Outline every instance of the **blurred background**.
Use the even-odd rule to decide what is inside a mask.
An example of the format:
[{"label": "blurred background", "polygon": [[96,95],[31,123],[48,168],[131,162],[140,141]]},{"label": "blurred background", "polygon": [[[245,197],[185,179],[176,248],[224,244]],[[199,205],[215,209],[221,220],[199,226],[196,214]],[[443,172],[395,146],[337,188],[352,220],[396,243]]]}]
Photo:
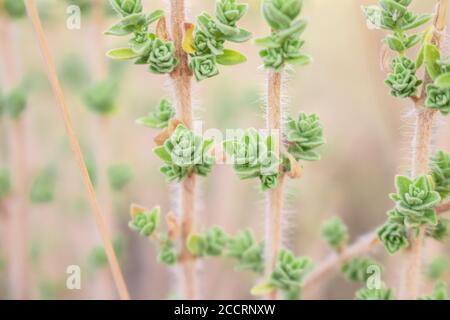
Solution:
[{"label": "blurred background", "polygon": [[[310,255],[317,265],[331,252],[320,238],[320,223],[331,216],[340,216],[348,225],[352,241],[385,221],[385,212],[392,206],[387,194],[393,190],[393,178],[396,173],[406,173],[409,165],[410,103],[392,98],[383,83],[385,74],[380,65],[383,31],[369,30],[360,9],[361,5],[376,4],[376,0],[306,0],[303,15],[311,19],[303,38],[307,41],[304,50],[315,58],[312,65],[293,69],[285,86],[286,106],[294,115],[301,111],[318,113],[324,123],[327,145],[321,149],[322,161],[306,164],[302,180],[289,181],[285,225],[288,234],[284,243],[298,255]],[[0,167],[10,172],[13,193],[4,200],[0,210],[0,299],[11,298],[11,278],[8,273],[7,247],[23,229],[27,234],[27,266],[31,278],[17,280],[30,288],[34,299],[108,299],[117,298],[79,172],[73,157],[55,100],[50,89],[31,25],[26,17],[12,20],[1,14],[0,73],[4,91],[20,84],[26,93],[28,103],[19,120],[2,116]],[[116,20],[109,10],[98,12],[83,10],[80,30],[69,30],[66,26],[68,1],[37,0],[52,54],[58,66],[59,74],[103,209],[109,217],[116,248],[133,299],[176,299],[172,272],[157,262],[157,250],[153,244],[128,229],[130,202],[150,207],[160,205],[164,213],[172,209],[173,186],[168,185],[159,170],[160,161],[152,154],[154,131],[135,124],[136,119],[145,115],[164,97],[170,97],[165,79],[148,72],[144,66],[108,61],[101,52],[124,45],[127,39],[102,36],[102,32]],[[236,67],[221,68],[220,76],[195,84],[196,118],[204,120],[204,128],[262,128],[264,124],[263,95],[265,76],[256,45],[247,43],[229,46],[247,54],[248,62]],[[232,234],[244,228],[252,228],[260,240],[264,231],[264,198],[257,181],[239,181],[230,166],[216,166],[209,177],[200,179],[198,229],[219,225]],[[201,279],[204,299],[251,299],[249,291],[257,279],[252,274],[234,272],[230,261],[223,259],[209,259],[202,262]],[[116,87],[115,112],[103,117],[86,107],[86,89],[108,75]],[[348,284],[337,272],[318,291],[316,299],[351,299],[359,285]],[[269,30],[260,13],[261,0],[246,0],[250,5],[249,13],[242,19],[242,27],[254,32],[254,36],[268,35]],[[400,271],[398,259],[389,257],[379,250],[375,256],[384,266],[383,280],[395,289]],[[79,264],[82,271],[82,290],[66,290],[66,267]],[[449,150],[450,125],[441,119],[434,138],[434,147]],[[19,220],[14,230],[6,228],[11,210],[26,210],[30,220],[29,228],[22,229]],[[213,12],[214,0],[191,0],[188,15],[191,20],[203,11]],[[412,8],[414,12],[433,12],[435,0],[414,1]],[[427,252],[429,262],[446,250],[440,245],[432,244]],[[163,0],[144,1],[147,10],[167,7]],[[26,207],[18,208],[20,199],[26,199]]]}]

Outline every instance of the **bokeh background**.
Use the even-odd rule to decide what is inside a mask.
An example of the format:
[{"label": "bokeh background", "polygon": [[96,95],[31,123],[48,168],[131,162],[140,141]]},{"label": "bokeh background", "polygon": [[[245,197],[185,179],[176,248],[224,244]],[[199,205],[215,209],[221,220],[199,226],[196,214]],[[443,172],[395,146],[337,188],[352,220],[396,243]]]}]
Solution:
[{"label": "bokeh background", "polygon": [[[310,255],[318,265],[330,252],[320,237],[320,223],[333,215],[341,217],[348,225],[352,240],[383,222],[391,203],[387,196],[393,189],[393,178],[396,173],[405,173],[408,167],[410,133],[409,102],[392,99],[383,83],[385,74],[380,65],[383,31],[369,30],[360,9],[361,5],[375,4],[376,0],[306,0],[303,15],[311,19],[303,38],[307,41],[303,50],[314,57],[313,65],[292,69],[285,86],[286,106],[294,115],[301,111],[318,113],[324,123],[327,145],[321,149],[322,161],[306,163],[302,179],[288,182],[285,225],[287,232],[285,242],[297,255]],[[100,18],[93,13],[83,15],[81,30],[67,30],[67,1],[37,0],[52,53],[56,62],[78,135],[94,176],[104,211],[110,216],[121,262],[132,297],[136,299],[161,299],[176,298],[172,272],[157,262],[155,245],[127,229],[129,203],[138,203],[148,207],[160,205],[164,213],[172,208],[173,189],[159,172],[160,161],[152,155],[154,131],[135,124],[136,119],[147,114],[162,97],[170,97],[165,79],[147,72],[146,67],[125,63],[112,63],[98,53],[125,44],[125,38],[104,37],[101,32],[114,22],[114,17],[106,14]],[[94,221],[76,164],[72,155],[56,103],[48,84],[34,34],[28,19],[7,22],[2,14],[1,34],[11,36],[0,42],[0,54],[7,49],[14,55],[0,61],[0,73],[4,78],[8,68],[16,68],[16,80],[27,82],[28,102],[21,129],[26,145],[26,162],[21,167],[14,161],[16,125],[3,117],[1,136],[1,165],[11,167],[12,179],[26,171],[25,189],[12,195],[10,201],[27,198],[27,212],[30,218],[28,233],[28,266],[31,276],[29,282],[35,299],[106,299],[117,298],[101,249]],[[255,44],[248,43],[241,45],[230,45],[247,54],[248,62],[235,67],[221,68],[220,76],[195,84],[196,117],[204,120],[204,128],[262,128],[264,124],[263,93],[265,77]],[[219,225],[231,233],[251,227],[260,240],[264,231],[264,195],[260,192],[256,181],[239,181],[229,166],[216,166],[209,177],[200,179],[198,229]],[[230,260],[208,259],[202,263],[201,280],[203,297],[211,299],[250,299],[249,290],[257,279],[250,274],[234,272]],[[87,86],[98,79],[106,67],[110,77],[118,82],[117,111],[105,119],[86,108],[82,98]],[[351,299],[358,285],[347,284],[337,272],[319,289],[315,299]],[[50,170],[53,174],[54,193],[51,202],[38,204],[29,199],[35,180]],[[261,37],[270,31],[260,13],[261,0],[248,0],[250,9],[241,26]],[[0,217],[1,244],[0,249],[0,299],[10,298],[6,249],[11,231],[3,230]],[[132,172],[132,179],[120,191],[108,188],[107,169],[116,164],[126,165]],[[380,249],[375,255],[384,266],[383,280],[395,288],[401,271],[397,258],[387,257]],[[65,289],[67,265],[79,265],[82,269],[82,290]],[[449,150],[450,125],[441,119],[433,146]],[[203,11],[213,12],[214,0],[191,0],[188,14],[191,19]],[[432,12],[434,0],[413,1],[414,12]],[[442,245],[431,244],[427,253],[428,261],[446,251]],[[147,9],[165,8],[167,4],[162,1],[143,1]]]}]

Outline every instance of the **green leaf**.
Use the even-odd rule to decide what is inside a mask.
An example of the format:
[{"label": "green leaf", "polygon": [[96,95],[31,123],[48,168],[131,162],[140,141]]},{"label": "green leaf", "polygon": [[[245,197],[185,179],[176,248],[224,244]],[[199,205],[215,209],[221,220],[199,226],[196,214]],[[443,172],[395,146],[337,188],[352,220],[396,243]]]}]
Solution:
[{"label": "green leaf", "polygon": [[170,164],[172,163],[172,159],[170,154],[169,154],[164,146],[160,146],[153,149],[153,153],[166,163]]},{"label": "green leaf", "polygon": [[104,33],[105,35],[118,36],[123,36],[131,34],[133,31],[133,29],[128,27],[124,27],[123,25],[119,23],[111,27],[106,31]]},{"label": "green leaf", "polygon": [[199,234],[191,234],[188,238],[186,245],[190,253],[196,256],[200,256],[202,253],[204,249],[204,241],[203,237]]},{"label": "green leaf", "polygon": [[254,40],[255,44],[261,46],[271,48],[278,48],[279,46],[279,44],[274,37],[270,36],[267,37],[259,38],[258,38]]},{"label": "green leaf", "polygon": [[147,16],[147,23],[150,24],[158,20],[165,15],[163,10],[155,10]]},{"label": "green leaf", "polygon": [[423,65],[424,61],[424,46],[422,46],[418,54],[416,59],[415,66],[416,70],[417,70]]},{"label": "green leaf", "polygon": [[310,55],[304,54],[302,54],[298,56],[298,57],[286,59],[286,62],[302,66],[303,65],[307,65],[311,63],[313,59],[312,58]]},{"label": "green leaf", "polygon": [[235,34],[225,35],[223,38],[226,40],[233,42],[240,43],[244,42],[248,40],[252,37],[252,33],[244,29],[239,29],[239,32]]},{"label": "green leaf", "polygon": [[440,54],[439,49],[435,46],[431,44],[426,44],[424,47],[424,58],[428,73],[433,80],[437,78],[440,74],[441,73],[441,69],[437,61],[440,60]]},{"label": "green leaf", "polygon": [[106,53],[107,57],[112,58],[110,59],[122,61],[135,59],[135,58],[139,57],[139,54],[137,54],[130,48],[116,48],[118,49],[113,49],[109,51]]},{"label": "green leaf", "polygon": [[224,49],[223,54],[216,56],[216,60],[218,64],[227,65],[234,65],[242,63],[248,60],[247,59],[242,53],[229,49]]},{"label": "green leaf", "polygon": [[254,286],[251,290],[251,295],[256,296],[261,296],[269,294],[275,290],[277,289],[269,282],[265,282]]},{"label": "green leaf", "polygon": [[435,85],[436,85],[442,88],[449,89],[450,89],[450,73],[446,73],[439,76],[435,79]]}]

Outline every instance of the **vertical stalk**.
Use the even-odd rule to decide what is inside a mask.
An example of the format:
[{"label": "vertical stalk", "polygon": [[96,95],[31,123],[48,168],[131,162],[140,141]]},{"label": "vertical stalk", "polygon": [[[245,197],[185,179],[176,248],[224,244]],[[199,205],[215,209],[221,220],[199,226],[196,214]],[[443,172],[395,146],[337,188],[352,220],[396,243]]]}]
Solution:
[{"label": "vertical stalk", "polygon": [[[278,253],[282,245],[283,238],[282,229],[283,196],[284,186],[284,176],[280,176],[279,186],[275,189],[268,191],[268,205],[266,215],[266,220],[265,245],[266,249],[265,256],[265,270],[266,278],[268,278],[274,269]],[[273,131],[278,138],[282,136],[281,132],[282,128],[282,112],[281,95],[282,73],[270,71],[268,75],[267,92],[267,128],[270,135]],[[273,292],[269,298],[275,300],[278,296],[277,292]]]},{"label": "vertical stalk", "polygon": [[[430,76],[426,73],[421,98],[417,102],[415,106],[416,110],[416,119],[415,130],[412,143],[412,148],[413,154],[411,168],[411,176],[414,178],[420,175],[425,175],[429,173],[430,146],[432,135],[433,125],[436,114],[436,110],[428,109],[423,105],[424,97],[426,97],[426,85],[431,82]],[[423,247],[425,239],[425,226],[421,226],[417,237],[412,236],[410,240],[411,245],[406,254],[405,270],[400,292],[400,297],[404,299],[415,299],[420,295],[422,255],[423,255]],[[448,0],[438,0],[436,17],[434,23],[435,32],[432,41],[439,48],[441,44],[441,32],[445,29]]]},{"label": "vertical stalk", "polygon": [[[11,201],[11,207],[10,216],[6,218],[7,228],[9,228],[8,269],[12,299],[30,299],[32,295],[31,285],[31,271],[28,259],[29,212],[27,195],[28,175],[27,150],[27,144],[26,129],[24,115],[23,114],[12,122],[12,131],[8,135],[12,149],[11,160],[11,175],[13,183],[13,193]],[[4,14],[0,12],[2,23],[0,32],[1,36],[0,41],[5,44],[3,51],[3,64],[5,72],[4,76],[5,87],[11,89],[18,84],[18,66],[17,53],[13,50],[16,39],[14,39],[12,24]]]},{"label": "vertical stalk", "polygon": [[35,31],[37,39],[47,70],[48,77],[58,103],[61,113],[75,158],[79,167],[80,171],[88,196],[90,204],[94,214],[97,225],[116,286],[118,292],[122,300],[129,300],[130,298],[111,240],[108,226],[104,215],[101,209],[85,163],[82,151],[74,130],[70,113],[56,72],[56,68],[50,53],[47,41],[35,4],[33,0],[25,0],[28,15]]},{"label": "vertical stalk", "polygon": [[[170,0],[170,14],[171,34],[176,50],[176,55],[180,62],[178,66],[171,75],[171,80],[173,88],[174,99],[178,118],[188,127],[192,129],[193,123],[193,113],[191,89],[192,83],[192,74],[188,64],[188,57],[182,48],[182,42],[184,33],[185,15],[185,0]],[[181,235],[181,261],[179,278],[182,297],[190,300],[197,299],[197,285],[196,264],[194,258],[187,249],[185,244],[189,235],[194,230],[196,214],[195,199],[195,194],[196,182],[195,175],[189,175],[181,185],[180,196],[180,207]]]}]

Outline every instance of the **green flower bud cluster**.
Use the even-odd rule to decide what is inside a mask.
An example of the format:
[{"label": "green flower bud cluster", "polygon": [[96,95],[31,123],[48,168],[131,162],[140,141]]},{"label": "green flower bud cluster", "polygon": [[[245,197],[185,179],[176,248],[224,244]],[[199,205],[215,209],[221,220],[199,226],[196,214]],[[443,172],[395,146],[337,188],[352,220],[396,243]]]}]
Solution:
[{"label": "green flower bud cluster", "polygon": [[177,263],[178,259],[178,254],[176,250],[174,242],[168,239],[165,239],[167,240],[163,242],[160,247],[160,251],[158,256],[158,260],[159,262],[168,266],[173,266]]},{"label": "green flower bud cluster", "polygon": [[175,48],[173,42],[158,38],[155,34],[149,31],[149,26],[164,16],[164,12],[159,9],[147,15],[143,13],[142,0],[110,0],[111,5],[121,18],[121,20],[104,33],[108,35],[119,36],[126,36],[133,35],[127,47],[110,50],[106,55],[115,60],[135,60],[135,64],[144,64],[149,65],[149,70],[154,73],[159,74],[167,74],[172,72],[177,66],[179,62],[176,57]]},{"label": "green flower bud cluster", "polygon": [[417,78],[416,72],[423,62],[423,50],[421,50],[417,59],[417,63],[408,58],[404,55],[407,50],[412,48],[424,39],[424,36],[420,34],[414,34],[410,35],[406,32],[417,28],[431,21],[432,15],[426,14],[413,14],[408,8],[413,0],[380,0],[380,6],[368,6],[362,8],[368,22],[374,27],[392,31],[384,40],[385,44],[392,50],[398,53],[398,57],[394,59],[391,65],[392,70],[385,82],[386,85],[391,89],[391,93],[394,97],[405,98],[416,96],[418,87],[423,83]]},{"label": "green flower bud cluster", "polygon": [[151,211],[147,212],[140,212],[136,214],[128,224],[131,229],[137,232],[143,236],[148,237],[152,236],[160,224],[160,208],[155,206]]},{"label": "green flower bud cluster", "polygon": [[225,254],[228,257],[236,260],[238,264],[234,267],[238,271],[250,271],[258,274],[262,274],[264,270],[264,246],[263,242],[257,242],[254,237],[253,233],[249,230],[239,232],[235,237],[230,237]]},{"label": "green flower bud cluster", "polygon": [[297,160],[315,161],[320,160],[320,156],[315,149],[316,149],[325,143],[325,140],[323,136],[323,127],[320,122],[320,118],[315,114],[308,115],[301,112],[297,120],[290,117],[287,119],[285,136],[288,143],[288,152]]},{"label": "green flower bud cluster", "polygon": [[326,221],[322,223],[321,230],[321,234],[322,238],[326,241],[328,245],[334,249],[334,250],[339,251],[347,244],[348,238],[348,231],[347,226],[343,223],[341,219],[336,217]]},{"label": "green flower bud cluster", "polygon": [[240,43],[248,40],[251,36],[250,32],[238,27],[237,23],[246,13],[248,9],[248,5],[243,3],[238,3],[237,0],[216,0],[216,8],[215,17],[208,14],[204,13],[197,17],[197,24],[194,29],[191,41],[190,60],[189,65],[198,81],[216,76],[219,72],[217,64],[228,65],[238,64],[246,61],[245,56],[238,52],[224,47],[225,41]]},{"label": "green flower bud cluster", "polygon": [[161,172],[166,175],[168,181],[183,181],[189,175],[193,173],[202,176],[207,176],[211,171],[215,160],[208,153],[213,143],[213,139],[204,139],[200,136],[189,130],[183,125],[178,125],[173,134],[165,141],[164,145],[157,147],[153,150],[154,154],[164,161],[165,165],[161,168]]},{"label": "green flower bud cluster", "polygon": [[32,203],[48,203],[53,201],[56,187],[57,177],[57,170],[53,167],[48,167],[41,171],[37,176],[33,182],[31,187],[30,196]]},{"label": "green flower bud cluster", "polygon": [[345,262],[341,267],[341,271],[347,281],[356,282],[366,282],[368,278],[369,278],[371,274],[370,272],[371,266],[375,266],[379,267],[379,265],[372,259],[368,257],[355,257]]},{"label": "green flower bud cluster", "polygon": [[236,236],[231,236],[226,233],[219,227],[215,227],[202,233],[191,234],[188,239],[186,245],[188,249],[194,256],[203,257],[217,257],[222,256],[230,258],[236,261],[235,271],[250,271],[255,273],[262,274],[264,270],[264,262],[263,253],[264,247],[262,242],[258,243],[255,239],[251,231],[247,230],[239,232]]},{"label": "green flower bud cluster", "polygon": [[137,123],[145,126],[151,128],[159,129],[163,129],[167,127],[170,119],[172,119],[175,115],[175,111],[170,101],[166,99],[162,99],[156,109],[147,116],[141,118],[137,120]]},{"label": "green flower bud cluster", "polygon": [[263,192],[277,187],[279,183],[280,169],[281,160],[275,153],[276,148],[274,140],[272,136],[264,137],[255,128],[251,128],[238,135],[236,135],[233,140],[224,141],[223,145],[225,151],[231,158],[235,172],[241,180],[255,178],[259,178],[261,182],[261,188]]},{"label": "green flower bud cluster", "polygon": [[450,114],[450,56],[449,56],[441,60],[441,52],[435,45],[428,43],[424,45],[422,50],[423,54],[423,59],[426,65],[428,73],[433,82],[427,85],[426,90],[427,96],[425,102],[425,106],[431,109],[436,109],[440,111],[442,115],[446,116]]},{"label": "green flower bud cluster", "polygon": [[0,118],[4,114],[8,114],[12,120],[17,120],[21,116],[26,109],[27,105],[27,96],[26,89],[24,85],[20,85],[4,93],[0,92]]},{"label": "green flower bud cluster", "polygon": [[267,37],[257,39],[256,43],[264,47],[264,49],[260,51],[260,55],[263,60],[265,68],[278,72],[282,70],[286,63],[302,65],[306,65],[312,60],[310,56],[299,52],[305,42],[299,38],[307,26],[307,22],[303,19],[298,19],[303,5],[303,0],[264,0],[262,6],[263,13],[266,20],[272,30],[272,34]]},{"label": "green flower bud cluster", "polygon": [[118,87],[116,82],[107,79],[107,80],[98,81],[89,86],[85,91],[83,96],[83,100],[88,109],[93,112],[103,115],[108,115],[113,113],[117,109],[116,101],[118,93]]},{"label": "green flower bud cluster", "polygon": [[379,289],[373,288],[364,288],[357,291],[355,295],[355,299],[358,300],[394,300],[394,294],[392,289],[388,288],[385,288],[384,286]]},{"label": "green flower bud cluster", "polygon": [[120,191],[126,187],[130,182],[133,178],[133,173],[131,169],[128,165],[124,164],[115,164],[117,165],[113,165],[108,168],[107,172],[110,188],[115,191]]},{"label": "green flower bud cluster", "polygon": [[439,282],[434,286],[433,293],[430,295],[424,296],[419,298],[419,300],[448,300],[448,288],[446,283],[444,282]]},{"label": "green flower bud cluster", "polygon": [[428,266],[427,273],[427,277],[432,280],[436,280],[441,278],[445,276],[450,270],[450,261],[448,257],[444,256],[439,256],[432,260]]},{"label": "green flower bud cluster", "polygon": [[414,29],[430,21],[433,15],[425,14],[421,14],[417,15],[408,10],[409,5],[411,4],[412,0],[380,0],[380,6],[368,6],[362,8],[368,22],[375,27],[390,31],[393,31],[384,40],[391,50],[395,51],[401,54],[416,45],[421,40],[421,36],[416,34],[408,35],[405,32]]},{"label": "green flower bud cluster", "polygon": [[220,227],[215,227],[207,231],[202,234],[191,234],[187,241],[187,247],[193,255],[202,257],[209,256],[221,256],[228,242],[228,236]]},{"label": "green flower bud cluster", "polygon": [[281,249],[278,254],[275,267],[270,277],[269,284],[272,287],[281,291],[287,300],[298,300],[300,297],[301,289],[305,275],[309,272],[312,267],[312,263],[310,259],[306,257],[295,257],[293,253],[286,249]]},{"label": "green flower bud cluster", "polygon": [[377,230],[378,236],[385,248],[389,254],[393,254],[400,250],[409,247],[409,242],[405,225],[402,223],[398,223],[394,221],[388,221]]},{"label": "green flower bud cluster", "polygon": [[423,82],[417,78],[416,73],[416,67],[415,62],[406,57],[402,56],[396,58],[392,61],[391,66],[392,71],[388,75],[387,80],[386,78],[385,83],[391,90],[391,95],[395,97],[401,98],[405,98],[415,96],[418,88]]},{"label": "green flower bud cluster", "polygon": [[[25,16],[26,14],[26,9],[24,1],[10,0],[2,0],[4,1],[0,1],[0,5],[3,5],[3,8],[10,18],[15,19],[19,19]],[[1,8],[0,9],[0,11],[4,11]]]},{"label": "green flower bud cluster", "polygon": [[431,177],[423,175],[412,180],[404,176],[396,176],[396,188],[397,192],[390,194],[390,198],[396,203],[396,207],[387,213],[391,221],[402,223],[408,226],[415,226],[429,224],[436,225],[438,221],[435,209],[434,207],[441,202],[441,198],[438,192],[435,192]]},{"label": "green flower bud cluster", "polygon": [[390,197],[396,204],[395,208],[387,212],[388,221],[381,227],[377,231],[379,239],[384,245],[387,251],[392,254],[409,246],[408,233],[408,228],[410,227],[417,231],[417,227],[423,225],[427,225],[429,234],[433,234],[438,224],[438,218],[436,214],[435,206],[442,201],[438,192],[435,191],[435,185],[431,176],[422,175],[413,180],[407,177],[398,175],[395,180],[396,188],[396,193],[390,194]]},{"label": "green flower bud cluster", "polygon": [[450,195],[450,153],[446,153],[442,151],[438,151],[433,157],[432,156],[430,165],[431,169],[431,174],[433,178],[435,186],[435,189],[440,195],[443,200]]},{"label": "green flower bud cluster", "polygon": [[0,201],[4,198],[9,194],[11,190],[11,186],[10,175],[8,170],[4,168],[0,168]]}]

